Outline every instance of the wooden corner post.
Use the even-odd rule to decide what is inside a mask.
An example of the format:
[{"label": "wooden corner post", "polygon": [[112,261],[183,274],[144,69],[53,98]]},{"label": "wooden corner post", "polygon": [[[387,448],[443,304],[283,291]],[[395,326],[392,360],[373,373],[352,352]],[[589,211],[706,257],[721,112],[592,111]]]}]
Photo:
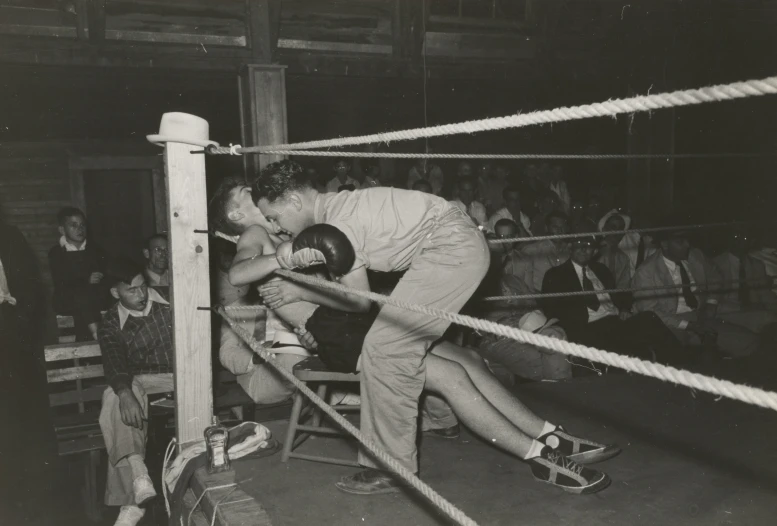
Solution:
[{"label": "wooden corner post", "polygon": [[213,412],[211,349],[211,312],[204,310],[197,310],[198,306],[210,306],[209,249],[208,234],[195,233],[195,230],[207,230],[207,205],[204,154],[190,154],[203,148],[169,141],[164,152],[168,207],[171,295],[173,310],[175,397],[176,415],[176,438],[179,445],[203,439],[204,429],[210,425]]}]

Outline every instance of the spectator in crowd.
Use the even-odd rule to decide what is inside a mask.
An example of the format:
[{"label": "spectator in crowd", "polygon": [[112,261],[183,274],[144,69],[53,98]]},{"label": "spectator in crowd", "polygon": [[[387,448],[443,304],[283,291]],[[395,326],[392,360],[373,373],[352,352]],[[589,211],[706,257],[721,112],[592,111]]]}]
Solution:
[{"label": "spectator in crowd", "polygon": [[467,161],[461,160],[457,165],[456,178],[466,177],[473,177],[475,174],[471,163]]},{"label": "spectator in crowd", "polygon": [[106,379],[109,386],[104,392],[99,420],[108,455],[105,503],[110,506],[121,506],[115,526],[135,526],[146,513],[142,505],[156,495],[144,458],[148,427],[148,394],[170,392],[174,389],[172,373],[173,354],[172,313],[168,301],[160,292],[147,286],[142,268],[127,260],[116,260],[106,268],[106,281],[117,303],[106,311],[97,335],[102,352]]},{"label": "spectator in crowd", "polygon": [[509,219],[515,222],[520,226],[520,236],[528,236],[532,235],[530,220],[528,216],[522,211],[520,191],[516,187],[510,186],[506,186],[503,191],[503,198],[504,206],[496,211],[489,219],[485,229],[489,232],[494,232],[495,225],[501,219]]},{"label": "spectator in crowd", "polygon": [[335,176],[326,184],[326,192],[339,192],[341,187],[349,185],[353,185],[353,189],[360,189],[360,183],[350,175],[351,169],[351,164],[349,160],[345,158],[338,158],[333,166]]},{"label": "spectator in crowd", "polygon": [[569,192],[567,184],[562,175],[562,168],[559,166],[554,166],[549,168],[548,175],[548,186],[549,190],[555,193],[559,199],[560,209],[569,215],[571,206],[571,196]]},{"label": "spectator in crowd", "polygon": [[605,265],[614,277],[616,288],[620,288],[625,289],[630,287],[631,281],[634,271],[631,261],[627,255],[619,246],[624,237],[623,231],[627,229],[627,217],[617,213],[609,213],[600,224],[600,231],[607,233],[604,237],[603,243],[600,247],[597,259],[601,263]]},{"label": "spectator in crowd", "polygon": [[474,221],[477,226],[482,227],[486,226],[487,220],[486,209],[484,205],[475,200],[476,188],[475,181],[471,178],[458,178],[457,191],[458,198],[450,202],[464,212]]},{"label": "spectator in crowd", "polygon": [[[408,189],[413,189],[413,185],[420,180],[426,181],[431,185],[433,194],[441,197],[444,187],[444,175],[441,168],[427,159],[422,158],[416,160],[408,173],[406,185]],[[431,149],[427,148],[427,153],[431,153]]]},{"label": "spectator in crowd", "polygon": [[504,190],[508,185],[508,178],[509,172],[504,164],[497,164],[489,173],[487,177],[482,177],[479,181],[479,196],[487,211],[491,215],[504,206],[504,198],[503,194]]},{"label": "spectator in crowd", "polygon": [[[649,235],[632,232],[628,232],[621,236],[617,246],[628,258],[631,268],[632,277],[635,270],[638,265],[655,250],[653,246],[652,239]],[[631,216],[619,209],[613,209],[602,217],[598,223],[598,231],[605,231],[605,226],[610,222],[613,217],[620,217],[624,226],[621,230],[629,230],[632,226],[632,221]],[[620,225],[621,223],[617,219],[615,224]],[[609,225],[613,228],[613,222]]]},{"label": "spectator in crowd", "polygon": [[[722,300],[719,291],[721,278],[714,266],[699,249],[691,247],[687,231],[675,230],[657,233],[656,237],[661,247],[637,269],[633,282],[633,288],[638,289],[653,287],[677,287],[671,290],[634,292],[636,311],[656,313],[685,345],[702,345],[710,349],[718,349],[726,354],[737,357],[749,356],[759,349],[760,333],[775,320],[774,315],[765,311],[744,311],[735,303]],[[671,218],[664,222],[667,226],[683,224],[683,219]]]},{"label": "spectator in crowd", "polygon": [[595,231],[599,221],[604,214],[604,207],[601,198],[595,194],[589,195],[589,197],[585,207],[584,216],[584,221],[586,221],[590,224],[591,228],[589,232]]},{"label": "spectator in crowd", "polygon": [[168,267],[169,263],[168,256],[168,239],[166,234],[157,233],[149,237],[143,250],[143,254],[146,261],[144,272],[147,284],[154,287],[165,287],[169,286],[169,282]]},{"label": "spectator in crowd", "polygon": [[561,210],[560,202],[558,196],[550,190],[544,189],[539,192],[537,211],[531,222],[531,231],[534,236],[542,236],[547,234],[546,227],[546,217],[553,211]]},{"label": "spectator in crowd", "polygon": [[380,165],[377,159],[370,159],[363,163],[364,167],[364,171],[360,179],[357,177],[362,188],[369,188],[383,186],[381,182],[381,174]]},{"label": "spectator in crowd", "polygon": [[[542,289],[543,280],[546,272],[551,268],[561,265],[569,258],[569,243],[567,239],[552,239],[523,244],[520,251],[522,257],[528,261],[529,268],[525,275],[526,285],[532,293],[539,293]],[[549,235],[564,235],[569,232],[568,217],[563,212],[555,211],[546,216],[546,230]]]},{"label": "spectator in crowd", "polygon": [[597,292],[596,294],[562,297],[547,297],[540,300],[546,316],[558,319],[570,340],[588,346],[670,364],[684,364],[688,362],[688,355],[680,343],[656,315],[650,312],[632,313],[621,295],[598,292],[615,288],[615,281],[611,272],[603,265],[593,260],[597,243],[594,237],[581,237],[570,240],[571,252],[570,258],[561,265],[548,270],[543,279],[542,293]]},{"label": "spectator in crowd", "polygon": [[736,304],[740,310],[753,310],[766,309],[772,311],[777,311],[777,296],[773,289],[773,280],[767,277],[764,263],[750,255],[750,251],[756,248],[754,241],[751,235],[743,229],[739,229],[730,234],[727,250],[714,258],[713,262],[721,274],[723,293],[723,297],[728,301]]},{"label": "spectator in crowd", "polygon": [[77,208],[68,207],[61,210],[57,217],[61,236],[58,244],[51,249],[48,255],[54,288],[53,302],[55,313],[73,317],[77,341],[96,340],[98,323],[103,309],[111,302],[104,283],[102,283],[107,256],[103,250],[92,241],[87,242],[87,228],[85,214]]},{"label": "spectator in crowd", "polygon": [[422,179],[417,181],[413,184],[411,189],[417,191],[425,193],[432,194],[433,192],[432,185],[427,181]]},{"label": "spectator in crowd", "polygon": [[308,180],[312,186],[322,193],[326,192],[326,185],[328,181],[324,180],[315,167],[315,166],[310,165],[305,168],[305,174]]}]

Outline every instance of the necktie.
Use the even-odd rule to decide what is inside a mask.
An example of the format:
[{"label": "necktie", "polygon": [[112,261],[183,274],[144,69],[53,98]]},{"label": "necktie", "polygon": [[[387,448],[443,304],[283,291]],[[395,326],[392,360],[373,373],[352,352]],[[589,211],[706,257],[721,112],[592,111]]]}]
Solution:
[{"label": "necktie", "polygon": [[688,307],[695,310],[698,306],[698,301],[691,289],[691,285],[689,276],[681,260],[676,264],[679,266],[682,284],[682,291],[683,297]]},{"label": "necktie", "polygon": [[741,305],[744,306],[749,305],[750,301],[749,292],[749,287],[746,281],[746,256],[739,257],[739,300]]},{"label": "necktie", "polygon": [[[600,306],[600,302],[596,294],[594,294],[584,296],[586,302],[586,306],[593,311],[598,311]],[[595,291],[593,284],[588,276],[588,267],[583,267],[583,276],[582,280],[583,284],[583,291]]]}]

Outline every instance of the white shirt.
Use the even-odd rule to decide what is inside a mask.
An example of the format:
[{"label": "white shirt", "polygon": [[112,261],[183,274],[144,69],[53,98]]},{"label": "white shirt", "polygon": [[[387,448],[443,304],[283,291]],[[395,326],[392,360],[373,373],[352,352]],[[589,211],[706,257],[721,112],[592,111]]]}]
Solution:
[{"label": "white shirt", "polygon": [[64,235],[60,237],[59,244],[68,252],[83,251],[86,247],[87,242],[85,239],[80,247],[77,246],[69,242]]},{"label": "white shirt", "polygon": [[[609,294],[605,293],[600,294],[598,292],[596,295],[600,303],[598,310],[594,311],[587,307],[588,315],[588,324],[609,316],[618,314],[616,307],[615,307]],[[586,275],[591,282],[596,291],[606,290],[605,288],[593,271],[586,267]],[[572,261],[573,265],[583,290],[585,290],[583,283],[583,267]]]},{"label": "white shirt", "polygon": [[[495,212],[488,221],[485,229],[490,232],[494,232],[496,223],[501,219],[509,219],[515,221],[515,220],[509,210],[505,206]],[[531,228],[531,221],[527,215],[521,212],[520,222],[529,235],[532,235]]]},{"label": "white shirt", "polygon": [[487,214],[485,206],[479,202],[473,200],[468,208],[461,200],[457,199],[450,202],[471,217],[475,222],[477,226],[485,226],[487,222]]},{"label": "white shirt", "polygon": [[128,309],[120,302],[118,304],[118,310],[120,326],[121,330],[129,316],[138,317],[144,317],[148,315],[152,307],[152,302],[156,302],[162,304],[169,305],[169,302],[162,297],[157,291],[152,288],[148,288],[148,299],[145,307],[143,311],[132,310]]},{"label": "white shirt", "polygon": [[[675,285],[682,285],[682,279],[680,270],[676,263],[662,256]],[[694,310],[688,306],[680,289],[678,289],[678,304],[676,314],[681,314],[691,312]],[[686,262],[682,261],[681,263],[685,269],[688,275],[690,283],[690,288],[691,292],[695,292],[697,290],[694,279],[688,267]],[[687,322],[681,324],[680,328],[683,329],[687,326]]]},{"label": "white shirt", "polygon": [[353,185],[355,190],[360,188],[360,183],[355,179],[349,176],[347,177],[345,182],[341,183],[338,177],[336,176],[327,183],[326,188],[326,192],[333,192],[335,193],[339,191],[340,186],[347,185]]}]

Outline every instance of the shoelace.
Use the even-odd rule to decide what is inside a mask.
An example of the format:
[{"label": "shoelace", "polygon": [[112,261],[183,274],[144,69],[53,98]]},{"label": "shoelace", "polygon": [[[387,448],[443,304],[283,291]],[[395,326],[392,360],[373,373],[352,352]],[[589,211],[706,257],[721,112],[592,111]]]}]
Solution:
[{"label": "shoelace", "polygon": [[563,469],[570,471],[578,475],[582,472],[583,466],[568,458],[562,454],[555,451],[551,451],[548,455],[547,459],[552,463],[559,466]]}]

